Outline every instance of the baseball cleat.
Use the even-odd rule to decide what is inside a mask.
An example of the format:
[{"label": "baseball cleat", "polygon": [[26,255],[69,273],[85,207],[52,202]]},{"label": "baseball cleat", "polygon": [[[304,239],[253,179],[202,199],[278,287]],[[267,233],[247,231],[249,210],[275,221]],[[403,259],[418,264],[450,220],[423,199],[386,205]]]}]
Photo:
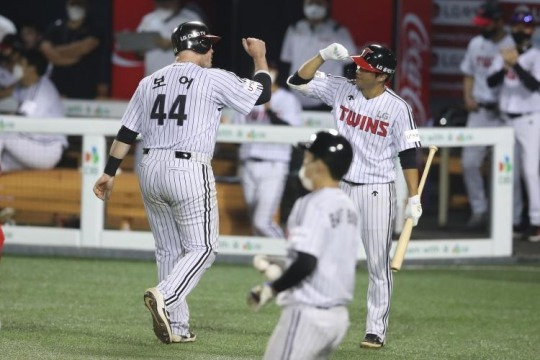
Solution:
[{"label": "baseball cleat", "polygon": [[171,341],[173,343],[185,343],[194,342],[196,339],[196,334],[195,334],[190,331],[187,335],[178,335],[172,334]]},{"label": "baseball cleat", "polygon": [[366,334],[364,339],[361,341],[360,346],[362,348],[378,349],[382,347],[384,344],[383,340],[378,336],[377,335],[368,333],[369,334]]},{"label": "baseball cleat", "polygon": [[163,296],[160,291],[156,288],[150,288],[146,290],[144,297],[144,301],[145,305],[151,313],[153,320],[153,329],[156,336],[160,341],[166,344],[170,344],[171,342],[172,333],[169,320],[164,301]]}]

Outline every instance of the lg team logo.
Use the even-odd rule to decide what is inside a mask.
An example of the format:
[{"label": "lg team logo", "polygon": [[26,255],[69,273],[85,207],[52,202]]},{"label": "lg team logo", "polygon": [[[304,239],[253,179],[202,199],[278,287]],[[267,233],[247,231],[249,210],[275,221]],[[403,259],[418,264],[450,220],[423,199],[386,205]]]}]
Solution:
[{"label": "lg team logo", "polygon": [[99,154],[98,156],[97,148],[94,146],[93,145],[90,152],[85,152],[84,160],[85,162],[93,165],[98,163],[99,159]]},{"label": "lg team logo", "polygon": [[186,35],[180,37],[180,40],[183,41],[193,38],[201,37],[206,35],[206,32],[204,31],[192,31],[192,32]]}]

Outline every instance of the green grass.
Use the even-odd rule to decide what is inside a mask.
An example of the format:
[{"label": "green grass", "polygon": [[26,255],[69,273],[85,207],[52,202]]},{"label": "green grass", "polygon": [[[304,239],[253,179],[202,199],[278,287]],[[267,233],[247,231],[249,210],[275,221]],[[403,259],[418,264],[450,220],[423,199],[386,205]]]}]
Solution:
[{"label": "green grass", "polygon": [[[192,317],[191,326],[198,336],[197,342],[190,344],[163,345],[156,340],[151,329],[151,320],[142,300],[144,289],[155,285],[156,272],[155,263],[149,262],[4,256],[0,265],[0,359],[261,359],[267,341],[278,318],[279,309],[273,304],[256,314],[249,312],[245,303],[245,295],[250,287],[263,279],[248,266],[215,265],[207,272],[189,300]],[[358,271],[356,298],[350,309],[352,323],[346,338],[331,359],[540,359],[540,266],[499,266],[494,267],[446,267],[418,270],[406,269],[395,276],[394,294],[387,345],[380,351],[361,350],[358,345],[364,330],[367,274],[363,268]]]}]

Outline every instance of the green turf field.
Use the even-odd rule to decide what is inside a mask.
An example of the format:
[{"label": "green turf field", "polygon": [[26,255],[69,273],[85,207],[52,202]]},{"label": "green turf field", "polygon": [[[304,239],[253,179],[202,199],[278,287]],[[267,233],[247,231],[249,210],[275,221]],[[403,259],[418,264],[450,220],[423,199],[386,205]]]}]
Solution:
[{"label": "green turf field", "polygon": [[[191,325],[198,338],[194,344],[161,345],[154,337],[149,314],[143,304],[142,298],[145,288],[155,285],[156,269],[152,262],[77,259],[33,258],[5,256],[0,263],[0,359],[260,359],[280,311],[273,303],[258,314],[249,312],[245,303],[245,294],[250,287],[263,279],[248,266],[216,265],[210,269],[189,299],[192,316]],[[486,266],[482,267],[450,267],[419,270],[407,269],[396,275],[387,346],[378,351],[360,349],[358,345],[363,332],[365,312],[366,270],[358,270],[356,298],[350,309],[352,322],[348,335],[331,359],[540,359],[540,266]]]}]

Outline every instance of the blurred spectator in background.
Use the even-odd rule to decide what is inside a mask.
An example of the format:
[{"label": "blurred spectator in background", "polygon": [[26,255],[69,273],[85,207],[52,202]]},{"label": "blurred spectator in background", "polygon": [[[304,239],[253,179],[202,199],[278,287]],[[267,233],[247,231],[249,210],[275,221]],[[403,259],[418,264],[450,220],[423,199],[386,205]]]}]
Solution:
[{"label": "blurred spectator in background", "polygon": [[201,14],[187,7],[182,7],[182,0],[155,0],[155,10],[145,15],[141,21],[137,29],[138,32],[157,32],[161,35],[156,44],[156,48],[148,51],[144,54],[145,68],[145,77],[164,67],[174,62],[175,59],[172,51],[171,34],[176,27],[184,22],[193,21],[203,21]]},{"label": "blurred spectator in background", "polygon": [[492,74],[488,79],[488,84],[495,88],[500,87],[499,102],[499,108],[506,125],[514,128],[516,141],[515,145],[514,176],[514,215],[513,220],[515,237],[522,237],[526,229],[525,225],[522,221],[523,209],[521,179],[523,178],[527,194],[528,210],[530,226],[528,233],[528,240],[534,242],[540,241],[540,49],[531,47],[531,39],[534,29],[534,17],[530,9],[524,6],[517,6],[510,20],[511,34],[517,46],[501,49],[501,54],[496,57],[490,70]]},{"label": "blurred spectator in background", "polygon": [[[331,18],[330,10],[331,6],[331,0],[304,0],[304,12],[305,18],[292,25],[288,28],[283,42],[280,59],[282,63],[280,69],[285,78],[297,69],[315,53],[333,43],[341,43],[351,53],[356,53],[356,46],[348,30]],[[349,66],[340,61],[328,61],[321,67],[320,71],[335,75],[346,75],[346,69]],[[299,95],[295,93],[302,105],[304,110],[331,110],[325,105],[319,100]],[[354,73],[355,67],[351,61],[348,65],[352,67]]]},{"label": "blurred spectator in background", "polygon": [[109,87],[107,78],[109,63],[105,63],[101,54],[104,37],[95,25],[88,20],[88,4],[86,0],[66,0],[67,19],[61,19],[54,22],[46,32],[43,40],[40,45],[40,49],[53,66],[51,78],[62,96],[70,98],[86,99],[103,98],[108,96]]},{"label": "blurred spectator in background", "polygon": [[[254,235],[278,238],[284,238],[283,230],[274,219],[280,204],[289,171],[289,163],[291,159],[291,146],[287,144],[257,143],[243,143],[240,147],[239,154],[241,165],[241,182],[253,229]],[[269,62],[269,70],[272,81],[272,98],[268,103],[254,107],[252,111],[246,116],[236,113],[232,120],[233,123],[257,125],[302,126],[301,112],[303,108],[297,98],[290,92],[278,86],[276,81],[278,72],[276,63]]]},{"label": "blurred spectator in background", "polygon": [[0,14],[0,99],[8,97],[12,94],[17,79],[13,72],[12,52],[16,33],[16,28],[12,21]]},{"label": "blurred spectator in background", "polygon": [[19,35],[21,42],[22,48],[27,50],[32,49],[37,49],[39,45],[43,38],[43,34],[41,28],[34,22],[29,21],[22,24]]},{"label": "blurred spectator in background", "polygon": [[[463,60],[460,67],[464,75],[463,92],[465,106],[469,113],[467,121],[467,127],[488,127],[501,126],[503,123],[499,115],[497,105],[497,93],[490,88],[487,83],[488,72],[494,58],[498,55],[501,48],[511,47],[514,43],[511,36],[504,29],[503,13],[498,3],[493,1],[489,1],[480,6],[473,20],[475,25],[480,28],[481,34],[473,38],[469,43]],[[463,176],[472,212],[472,215],[467,224],[468,229],[483,228],[487,223],[487,217],[488,205],[484,183],[481,172],[481,166],[487,154],[487,147],[472,147],[468,146],[463,148],[462,155]]]},{"label": "blurred spectator in background", "polygon": [[[34,118],[65,117],[59,94],[54,85],[45,74],[48,64],[47,60],[38,50],[22,50],[19,55],[16,66],[21,66],[22,76],[14,92],[14,96],[19,105],[18,114]],[[60,160],[67,143],[66,136],[45,134],[2,132],[0,136],[0,169],[2,173],[25,169],[49,169],[54,167]]]}]

